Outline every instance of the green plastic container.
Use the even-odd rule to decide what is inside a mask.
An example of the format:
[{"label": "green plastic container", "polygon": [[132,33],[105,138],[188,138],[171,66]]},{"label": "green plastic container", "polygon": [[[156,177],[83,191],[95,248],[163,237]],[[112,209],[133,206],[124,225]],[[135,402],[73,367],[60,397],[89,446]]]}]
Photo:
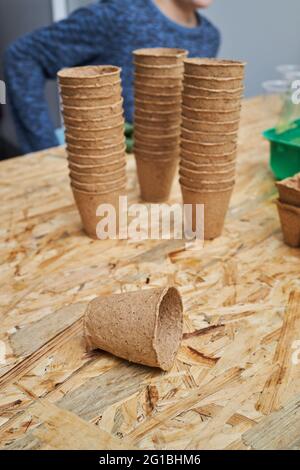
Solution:
[{"label": "green plastic container", "polygon": [[300,171],[300,120],[295,120],[290,129],[282,133],[278,133],[275,128],[269,129],[263,132],[263,136],[270,141],[270,145],[271,149],[270,154],[270,166],[277,180],[281,180],[293,176]]}]

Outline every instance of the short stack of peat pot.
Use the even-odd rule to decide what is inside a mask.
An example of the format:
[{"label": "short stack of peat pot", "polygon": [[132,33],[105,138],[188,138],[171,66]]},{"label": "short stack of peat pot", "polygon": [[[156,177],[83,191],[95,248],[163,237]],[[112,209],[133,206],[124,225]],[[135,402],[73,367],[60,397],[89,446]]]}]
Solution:
[{"label": "short stack of peat pot", "polygon": [[244,88],[244,63],[236,61],[194,58],[184,60],[184,72],[182,106],[181,147],[180,170],[180,181],[184,204],[193,204],[193,218],[189,221],[195,231],[196,223],[196,204],[204,204],[204,239],[212,239],[221,235],[235,182],[235,174],[238,132],[240,119],[241,102]]},{"label": "short stack of peat pot", "polygon": [[134,150],[142,199],[149,202],[159,202],[166,201],[169,197],[172,185],[178,166],[180,146],[181,103],[182,97],[183,61],[187,54],[185,50],[162,48],[155,48],[151,49],[142,49],[134,51],[135,75],[135,130],[134,134],[135,140]]},{"label": "short stack of peat pot", "polygon": [[283,236],[285,243],[290,246],[295,248],[300,247],[300,172],[292,177],[288,178],[276,183],[277,188],[279,192],[279,198],[277,201],[277,206],[282,228]]},{"label": "short stack of peat pot", "polygon": [[91,238],[97,238],[96,228],[99,219],[96,213],[100,204],[113,204],[118,215],[119,197],[125,193],[126,181],[126,163],[123,106],[122,91],[120,75],[121,70],[117,67],[109,66],[87,66],[64,69],[58,73],[67,146],[71,185],[76,203],[86,232]]}]

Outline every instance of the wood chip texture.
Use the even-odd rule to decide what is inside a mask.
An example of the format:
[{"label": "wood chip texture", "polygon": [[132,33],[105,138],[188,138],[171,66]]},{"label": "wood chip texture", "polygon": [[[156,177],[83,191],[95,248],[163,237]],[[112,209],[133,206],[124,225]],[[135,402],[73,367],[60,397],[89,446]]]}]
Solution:
[{"label": "wood chip texture", "polygon": [[[275,204],[277,192],[269,166],[269,146],[260,133],[275,123],[274,116],[268,114],[265,101],[259,97],[244,101],[240,134],[236,186],[222,237],[204,244],[204,248],[192,249],[179,240],[111,241],[93,241],[84,235],[69,185],[66,153],[62,147],[1,162],[0,185],[1,203],[0,234],[0,447],[4,449],[109,449],[135,448],[146,449],[266,449],[298,448],[300,440],[299,416],[300,364],[300,250],[290,248],[284,244]],[[100,351],[87,352],[82,335],[82,316],[88,302],[98,296],[173,285],[180,290],[184,304],[184,337],[173,368],[167,372],[132,364]],[[140,201],[133,156],[128,156],[129,202]],[[175,182],[170,202],[180,202],[179,184]]]}]

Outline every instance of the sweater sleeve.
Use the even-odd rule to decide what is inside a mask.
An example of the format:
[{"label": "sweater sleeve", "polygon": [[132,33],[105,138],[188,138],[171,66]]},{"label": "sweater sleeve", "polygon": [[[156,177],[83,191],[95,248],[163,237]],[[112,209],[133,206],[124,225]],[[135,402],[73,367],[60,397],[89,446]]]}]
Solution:
[{"label": "sweater sleeve", "polygon": [[107,49],[109,44],[111,31],[109,14],[105,4],[98,3],[78,10],[72,14],[65,20],[53,24],[48,27],[40,29],[20,38],[6,50],[4,62],[6,85],[16,127],[19,142],[23,153],[36,151],[58,145],[45,96],[45,85],[47,79],[55,79],[58,71],[63,68],[89,63]]}]

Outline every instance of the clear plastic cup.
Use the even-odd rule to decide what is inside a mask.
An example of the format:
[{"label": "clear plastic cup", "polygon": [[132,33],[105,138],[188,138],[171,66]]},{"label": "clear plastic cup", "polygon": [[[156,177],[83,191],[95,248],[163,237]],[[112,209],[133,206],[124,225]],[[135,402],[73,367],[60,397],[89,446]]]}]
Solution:
[{"label": "clear plastic cup", "polygon": [[278,132],[283,132],[290,128],[292,122],[296,119],[299,114],[299,106],[294,104],[292,100],[292,94],[293,92],[291,80],[284,79],[286,80],[271,80],[263,82],[262,86],[265,93],[265,108],[268,115],[274,115],[274,124],[277,128]]},{"label": "clear plastic cup", "polygon": [[287,78],[287,75],[291,73],[298,72],[300,72],[300,64],[285,64],[281,65],[278,65],[276,68],[277,72],[283,76],[283,78]]},{"label": "clear plastic cup", "polygon": [[296,71],[292,71],[287,73],[286,76],[286,80],[290,82],[292,82],[296,80],[300,80],[300,70]]},{"label": "clear plastic cup", "polygon": [[269,81],[265,81],[261,84],[266,94],[277,94],[281,95],[286,93],[289,89],[289,81],[287,80],[267,80]]}]

